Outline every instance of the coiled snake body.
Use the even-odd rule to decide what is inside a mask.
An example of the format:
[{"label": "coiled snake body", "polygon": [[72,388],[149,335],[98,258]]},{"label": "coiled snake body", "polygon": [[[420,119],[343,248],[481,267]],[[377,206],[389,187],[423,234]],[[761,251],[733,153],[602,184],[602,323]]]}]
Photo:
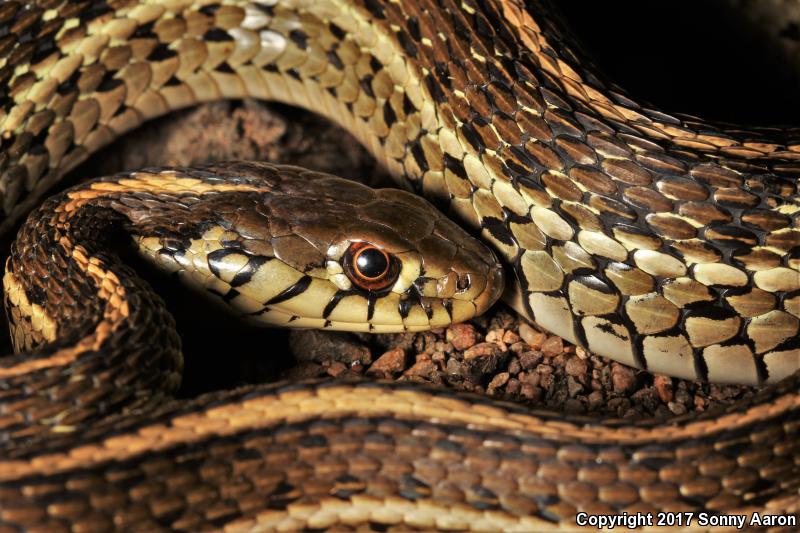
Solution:
[{"label": "coiled snake body", "polygon": [[[289,529],[363,525],[429,528],[534,530],[574,526],[575,513],[680,511],[798,513],[800,470],[798,207],[799,142],[793,130],[741,131],[648,110],[607,85],[579,58],[547,7],[534,1],[388,2],[373,0],[152,1],[44,2],[0,4],[0,184],[6,232],[67,171],[94,151],[149,118],[202,101],[250,96],[302,105],[333,118],[355,134],[397,176],[477,231],[510,268],[508,300],[524,316],[572,342],[631,365],[684,378],[769,385],[753,398],[724,411],[656,423],[571,418],[408,385],[324,383],[259,387],[154,407],[175,384],[181,360],[176,338],[157,298],[100,246],[127,231],[142,253],[252,317],[292,325],[357,329],[412,329],[468,318],[496,300],[501,275],[489,252],[406,192],[400,201],[300,169],[241,163],[199,169],[153,170],[92,182],[49,200],[24,224],[9,260],[5,285],[15,347],[32,351],[0,360],[0,522],[4,529]],[[346,235],[335,224],[309,229],[317,211],[350,221],[370,234]],[[306,215],[286,215],[294,202]]]}]

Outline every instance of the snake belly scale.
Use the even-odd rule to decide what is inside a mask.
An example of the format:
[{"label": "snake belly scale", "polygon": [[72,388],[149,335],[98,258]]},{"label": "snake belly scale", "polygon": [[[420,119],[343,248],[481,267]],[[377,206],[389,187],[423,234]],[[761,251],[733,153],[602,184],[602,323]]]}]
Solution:
[{"label": "snake belly scale", "polygon": [[[158,299],[100,249],[74,243],[106,239],[100,220],[135,227],[140,206],[167,205],[166,218],[197,202],[263,194],[265,185],[248,174],[283,175],[302,171],[266,165],[136,173],[81,186],[49,201],[24,225],[19,246],[4,280],[15,346],[34,351],[0,361],[0,526],[7,529],[278,529],[360,527],[540,530],[574,525],[574,513],[708,509],[713,512],[797,512],[800,505],[800,417],[798,324],[800,315],[799,134],[796,130],[723,127],[642,107],[601,79],[575,47],[548,5],[531,0],[386,2],[377,0],[135,1],[42,2],[0,4],[0,190],[6,232],[71,168],[124,132],[171,110],[222,98],[254,97],[300,105],[330,117],[349,130],[410,188],[439,204],[491,246],[510,269],[507,299],[520,314],[576,344],[634,366],[683,378],[767,385],[761,393],[724,411],[657,421],[592,420],[531,411],[478,398],[406,385],[329,383],[281,385],[227,392],[153,408],[176,383],[180,360],[176,337]],[[469,279],[443,271],[418,286],[419,297],[465,293],[482,301],[460,314],[431,304],[413,315],[421,321],[468,317],[490,304],[496,295],[478,294],[493,268],[476,256],[491,254],[462,241]],[[168,252],[188,249],[151,224],[154,234],[133,234],[141,251],[172,269]],[[271,304],[290,303],[312,284],[287,275],[288,286],[251,309],[238,293],[221,293],[251,312],[269,314]],[[45,285],[27,279],[24,260],[66,266],[75,280],[44,276]],[[223,252],[248,275],[247,281],[220,271],[217,280],[245,284],[265,266],[244,253]],[[207,226],[192,232],[195,241],[224,242],[226,227]],[[116,339],[119,323],[165,327],[160,344],[144,326]],[[62,336],[61,320],[84,318],[85,324]],[[397,290],[418,279],[398,267]],[[332,262],[330,275],[346,288],[349,282]],[[306,303],[275,319],[291,322]],[[110,338],[118,349],[98,365]],[[320,310],[315,326],[335,325]],[[207,277],[195,281],[207,288],[216,281]],[[347,253],[333,246],[334,259]]]}]

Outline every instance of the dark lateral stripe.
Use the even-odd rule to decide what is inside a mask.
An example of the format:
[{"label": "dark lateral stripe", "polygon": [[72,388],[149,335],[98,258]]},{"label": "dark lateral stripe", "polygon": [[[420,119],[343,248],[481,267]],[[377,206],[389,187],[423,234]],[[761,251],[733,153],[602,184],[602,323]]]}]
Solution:
[{"label": "dark lateral stripe", "polygon": [[271,259],[270,257],[258,256],[250,256],[247,264],[234,276],[230,283],[231,287],[237,287],[245,284],[251,281],[253,277],[264,264]]},{"label": "dark lateral stripe", "polygon": [[[371,322],[374,316],[375,306],[379,296],[372,292],[368,293],[367,301],[368,305],[367,310],[367,322]],[[372,327],[370,324],[370,328]]]},{"label": "dark lateral stripe", "polygon": [[330,300],[325,307],[323,311],[322,317],[327,319],[342,299],[346,297],[351,295],[356,294],[355,291],[345,291],[339,290],[332,296]]},{"label": "dark lateral stripe", "polygon": [[270,299],[263,305],[271,305],[283,302],[297,296],[305,291],[311,283],[312,279],[309,275],[305,275],[294,284]]},{"label": "dark lateral stripe", "polygon": [[398,307],[398,311],[400,315],[403,319],[407,318],[410,312],[412,307],[417,303],[409,299],[405,299],[400,301]]},{"label": "dark lateral stripe", "polygon": [[452,322],[452,300],[446,298],[443,302],[443,307],[446,312],[447,312],[449,319],[450,322]]}]

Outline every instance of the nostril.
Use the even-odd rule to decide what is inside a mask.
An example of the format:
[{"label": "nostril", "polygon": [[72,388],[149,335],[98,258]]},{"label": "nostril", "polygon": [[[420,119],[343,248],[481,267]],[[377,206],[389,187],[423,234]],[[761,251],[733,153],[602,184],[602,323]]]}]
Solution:
[{"label": "nostril", "polygon": [[469,289],[471,285],[471,279],[469,274],[463,274],[458,277],[457,285],[457,289],[460,293]]}]

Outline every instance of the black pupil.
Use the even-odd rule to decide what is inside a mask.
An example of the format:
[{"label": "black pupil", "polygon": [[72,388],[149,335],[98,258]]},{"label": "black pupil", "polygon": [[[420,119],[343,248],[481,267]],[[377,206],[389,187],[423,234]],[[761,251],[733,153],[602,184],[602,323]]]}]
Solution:
[{"label": "black pupil", "polygon": [[388,267],[387,257],[377,249],[371,248],[362,251],[358,256],[356,260],[356,266],[359,273],[366,278],[376,278],[384,274]]}]

